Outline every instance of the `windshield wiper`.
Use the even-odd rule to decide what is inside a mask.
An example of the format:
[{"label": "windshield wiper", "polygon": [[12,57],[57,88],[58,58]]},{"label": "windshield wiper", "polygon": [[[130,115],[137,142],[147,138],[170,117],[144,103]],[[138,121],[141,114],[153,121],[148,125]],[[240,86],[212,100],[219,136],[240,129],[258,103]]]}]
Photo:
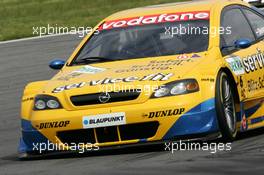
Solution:
[{"label": "windshield wiper", "polygon": [[85,57],[87,58],[82,58],[74,62],[74,64],[84,64],[88,63],[87,64],[89,63],[102,62],[116,61],[119,59],[115,59],[100,57]]}]

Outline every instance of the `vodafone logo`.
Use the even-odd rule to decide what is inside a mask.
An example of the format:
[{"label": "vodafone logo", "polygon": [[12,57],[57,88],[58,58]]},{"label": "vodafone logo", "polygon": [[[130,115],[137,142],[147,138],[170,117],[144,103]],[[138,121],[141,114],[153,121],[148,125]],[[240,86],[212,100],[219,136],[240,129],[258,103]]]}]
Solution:
[{"label": "vodafone logo", "polygon": [[103,24],[99,27],[99,30],[107,30],[115,28],[127,27],[132,26],[138,26],[142,25],[155,24],[169,22],[185,21],[192,20],[205,20],[210,18],[210,12],[208,11],[201,11],[199,12],[185,12],[179,13],[161,14],[157,15],[145,16],[130,18],[116,20],[112,21],[108,21]]}]

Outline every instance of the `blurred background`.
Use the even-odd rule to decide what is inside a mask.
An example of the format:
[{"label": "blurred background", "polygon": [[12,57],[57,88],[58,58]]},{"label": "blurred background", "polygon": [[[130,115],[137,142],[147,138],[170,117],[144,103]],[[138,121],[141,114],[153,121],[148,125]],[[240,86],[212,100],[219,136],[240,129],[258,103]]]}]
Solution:
[{"label": "blurred background", "polygon": [[163,3],[185,1],[183,0],[0,0],[0,41],[29,37],[33,36],[33,27],[40,26],[47,26],[48,24],[52,26],[79,27],[77,26],[91,27],[95,26],[97,23],[109,15],[115,12],[126,9],[143,6]]}]

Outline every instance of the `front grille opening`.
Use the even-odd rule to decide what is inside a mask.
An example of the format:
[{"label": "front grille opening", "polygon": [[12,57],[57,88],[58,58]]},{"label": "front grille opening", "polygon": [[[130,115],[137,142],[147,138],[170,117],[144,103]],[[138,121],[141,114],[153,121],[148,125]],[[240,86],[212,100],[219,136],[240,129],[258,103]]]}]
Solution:
[{"label": "front grille opening", "polygon": [[[57,136],[63,144],[71,144],[73,143],[78,144],[89,144],[89,143],[93,144],[98,142],[99,143],[114,142],[131,140],[140,139],[146,139],[155,136],[159,126],[159,124],[156,120],[152,122],[139,123],[123,125],[106,127],[91,129],[84,129],[65,131],[61,131],[57,132]],[[120,134],[120,140],[118,134],[118,133],[118,129]]]},{"label": "front grille opening", "polygon": [[63,144],[69,144],[69,145],[73,143],[76,144],[82,143],[83,144],[87,144],[91,143],[92,144],[96,143],[94,132],[94,130],[92,129],[82,129],[78,130],[62,131],[61,131],[57,133],[57,136]]},{"label": "front grille opening", "polygon": [[159,126],[159,123],[157,122],[149,122],[145,123],[141,123],[135,124],[123,125],[119,127],[120,132],[121,140],[127,140],[140,139],[144,139],[153,137],[156,133],[157,130]]},{"label": "front grille opening", "polygon": [[[108,93],[110,96],[109,100],[103,103],[111,103],[125,101],[129,101],[134,100],[138,98],[140,94],[140,90],[136,90],[131,89],[131,90],[122,91],[118,92],[108,92]],[[70,97],[71,101],[74,106],[82,106],[89,105],[102,104],[101,100],[100,102],[100,96],[104,93],[97,93],[95,94],[90,94],[74,96]]]},{"label": "front grille opening", "polygon": [[109,127],[97,128],[96,131],[97,138],[99,143],[112,142],[114,142],[119,141],[117,127],[115,126],[111,126],[113,127]]}]

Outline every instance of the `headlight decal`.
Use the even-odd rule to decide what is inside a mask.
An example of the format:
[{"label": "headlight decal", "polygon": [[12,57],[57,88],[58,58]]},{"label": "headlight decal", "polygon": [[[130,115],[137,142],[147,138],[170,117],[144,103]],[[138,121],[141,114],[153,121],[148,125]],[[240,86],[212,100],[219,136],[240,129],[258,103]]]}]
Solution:
[{"label": "headlight decal", "polygon": [[164,85],[159,88],[152,94],[151,98],[158,98],[172,96],[187,94],[199,91],[199,87],[198,82],[194,79],[186,79],[184,80],[180,80],[168,83]]},{"label": "headlight decal", "polygon": [[47,110],[58,109],[62,108],[62,106],[57,98],[52,96],[46,95],[39,95],[35,97],[34,103],[34,107],[33,109],[37,111],[40,110]]}]

